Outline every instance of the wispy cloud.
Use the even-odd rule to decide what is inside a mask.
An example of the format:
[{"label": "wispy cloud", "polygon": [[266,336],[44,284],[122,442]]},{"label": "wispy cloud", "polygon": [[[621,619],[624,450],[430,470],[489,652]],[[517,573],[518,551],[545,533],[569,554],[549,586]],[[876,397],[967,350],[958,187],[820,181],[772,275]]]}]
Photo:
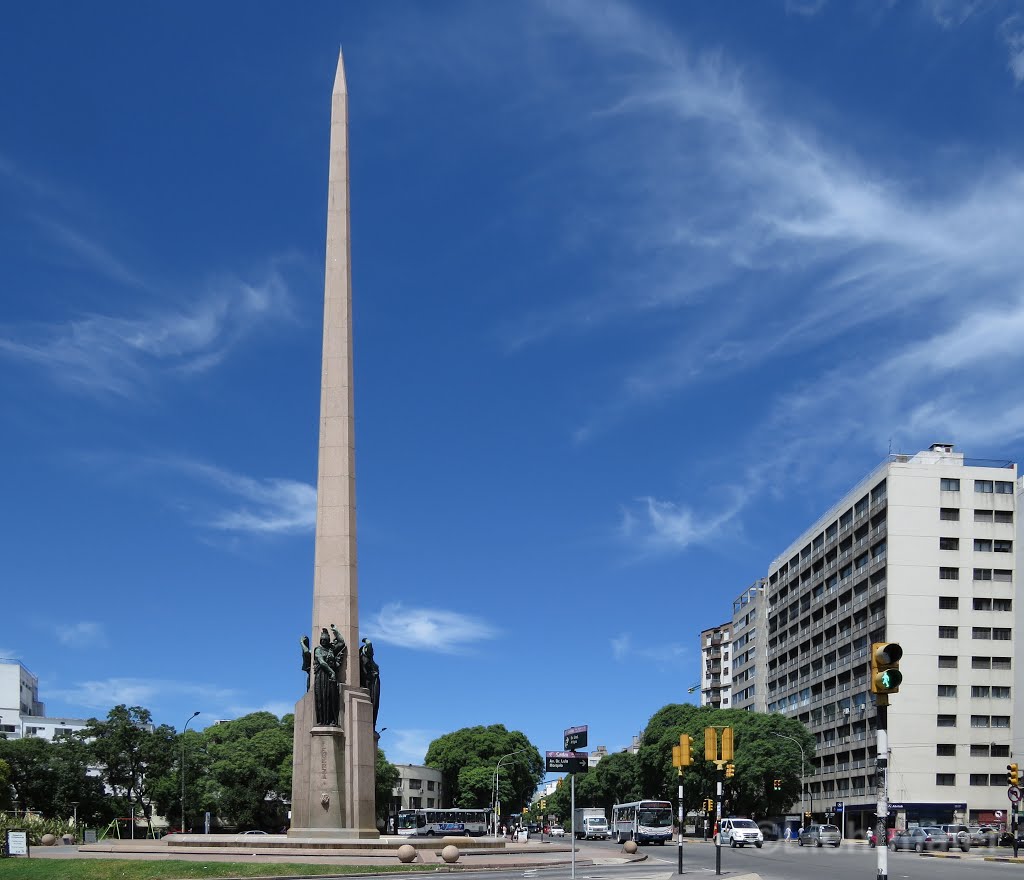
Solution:
[{"label": "wispy cloud", "polygon": [[744,486],[725,490],[731,497],[728,503],[712,515],[691,505],[649,497],[642,498],[631,508],[626,509],[623,513],[620,529],[622,537],[631,545],[648,554],[680,551],[693,546],[719,542],[724,533],[738,529],[737,518],[749,501],[753,488],[748,481]]},{"label": "wispy cloud", "polygon": [[222,361],[232,350],[259,328],[291,316],[291,299],[286,282],[279,272],[272,268],[254,282],[226,276],[210,284],[204,294],[183,307],[150,311],[136,316],[90,315],[58,325],[12,326],[0,327],[0,356],[46,369],[55,381],[68,388],[133,398],[159,375],[185,375],[203,373]]},{"label": "wispy cloud", "polygon": [[40,228],[44,230],[53,242],[82,264],[108,279],[129,287],[147,288],[148,284],[143,278],[120,259],[103,244],[82,232],[56,220],[35,215],[34,220]]},{"label": "wispy cloud", "polygon": [[[312,531],[316,523],[316,486],[298,481],[279,478],[255,478],[235,473],[210,464],[178,458],[151,460],[150,465],[171,469],[195,478],[224,496],[223,502],[213,501],[214,511],[199,513],[200,524],[225,532],[269,534],[278,533],[286,534]],[[210,502],[203,502],[203,507],[210,507]]]},{"label": "wispy cloud", "polygon": [[209,705],[225,705],[238,702],[236,691],[201,683],[122,677],[114,677],[105,679],[81,681],[70,687],[48,688],[47,692],[51,698],[63,701],[72,706],[106,712],[113,706],[120,704],[145,706],[151,708],[160,701],[184,695],[205,701]]},{"label": "wispy cloud", "polygon": [[680,660],[684,659],[689,653],[689,649],[680,643],[652,644],[645,640],[641,645],[635,645],[631,632],[627,632],[611,639],[612,656],[614,660],[623,660],[630,656],[641,658],[659,666],[670,666],[677,667]]},{"label": "wispy cloud", "polygon": [[405,648],[451,654],[465,653],[478,643],[496,638],[499,631],[483,620],[462,613],[449,610],[407,607],[400,603],[391,603],[384,606],[363,625],[371,639]]},{"label": "wispy cloud", "polygon": [[102,624],[90,621],[80,621],[75,623],[61,623],[55,629],[58,641],[65,646],[79,648],[106,646],[107,640]]},{"label": "wispy cloud", "polygon": [[1000,27],[1000,34],[1007,48],[1008,54],[1008,60],[1007,65],[1014,79],[1015,83],[1019,86],[1024,79],[1024,15],[1017,14],[1009,17],[1003,21]]},{"label": "wispy cloud", "polygon": [[797,15],[807,17],[812,17],[817,15],[825,6],[828,0],[785,0],[784,8],[787,14]]},{"label": "wispy cloud", "polygon": [[386,735],[382,740],[382,747],[390,762],[397,763],[422,764],[431,742],[447,732],[443,730],[415,729],[396,729],[388,728]]}]

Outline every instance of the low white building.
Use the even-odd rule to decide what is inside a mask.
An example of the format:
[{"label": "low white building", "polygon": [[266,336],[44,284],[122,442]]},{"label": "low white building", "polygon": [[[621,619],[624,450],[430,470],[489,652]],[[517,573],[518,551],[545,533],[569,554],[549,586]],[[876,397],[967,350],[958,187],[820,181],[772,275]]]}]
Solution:
[{"label": "low white building", "polygon": [[0,736],[10,739],[33,737],[53,740],[56,736],[84,729],[87,723],[86,719],[63,717],[47,717],[45,707],[38,697],[38,678],[25,667],[19,660],[0,658]]}]

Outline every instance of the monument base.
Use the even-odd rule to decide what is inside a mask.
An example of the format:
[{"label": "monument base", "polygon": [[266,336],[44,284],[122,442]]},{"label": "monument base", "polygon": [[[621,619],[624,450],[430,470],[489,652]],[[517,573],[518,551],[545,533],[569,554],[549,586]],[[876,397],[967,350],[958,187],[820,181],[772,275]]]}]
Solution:
[{"label": "monument base", "polygon": [[376,744],[372,722],[372,704],[364,690],[342,685],[340,726],[316,726],[312,692],[308,692],[295,706],[295,751],[293,761],[293,792],[291,825],[288,838],[314,838],[344,840],[371,840],[381,836],[375,825],[374,799]]}]

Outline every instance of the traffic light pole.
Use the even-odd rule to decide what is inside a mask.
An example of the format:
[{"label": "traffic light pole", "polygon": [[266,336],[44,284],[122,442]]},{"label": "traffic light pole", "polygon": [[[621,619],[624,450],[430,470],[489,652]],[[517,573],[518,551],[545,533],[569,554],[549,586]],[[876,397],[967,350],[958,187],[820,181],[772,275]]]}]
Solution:
[{"label": "traffic light pole", "polygon": [[716,782],[716,813],[715,832],[716,860],[716,875],[721,875],[721,822],[722,816],[723,780],[724,768],[719,764]]},{"label": "traffic light pole", "polygon": [[888,802],[887,784],[888,778],[887,712],[888,706],[888,696],[880,693],[877,697],[876,759],[877,808],[876,813],[875,844],[877,856],[877,880],[888,880],[887,864],[888,848],[887,832]]},{"label": "traffic light pole", "polygon": [[576,876],[576,842],[578,829],[575,826],[576,817],[575,800],[575,773],[570,774],[571,784],[571,814],[573,818],[572,833],[571,878],[575,880]]},{"label": "traffic light pole", "polygon": [[678,873],[683,875],[683,841],[684,819],[684,780],[682,768],[679,768],[678,775]]}]

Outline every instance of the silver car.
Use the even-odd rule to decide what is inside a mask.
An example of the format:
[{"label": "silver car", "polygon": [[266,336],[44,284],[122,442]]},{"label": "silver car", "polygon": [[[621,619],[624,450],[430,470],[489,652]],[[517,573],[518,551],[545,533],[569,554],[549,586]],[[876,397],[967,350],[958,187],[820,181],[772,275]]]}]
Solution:
[{"label": "silver car", "polygon": [[841,845],[842,837],[840,830],[837,826],[828,824],[814,824],[800,830],[798,837],[799,846],[812,845],[819,847],[829,845],[837,848]]}]

